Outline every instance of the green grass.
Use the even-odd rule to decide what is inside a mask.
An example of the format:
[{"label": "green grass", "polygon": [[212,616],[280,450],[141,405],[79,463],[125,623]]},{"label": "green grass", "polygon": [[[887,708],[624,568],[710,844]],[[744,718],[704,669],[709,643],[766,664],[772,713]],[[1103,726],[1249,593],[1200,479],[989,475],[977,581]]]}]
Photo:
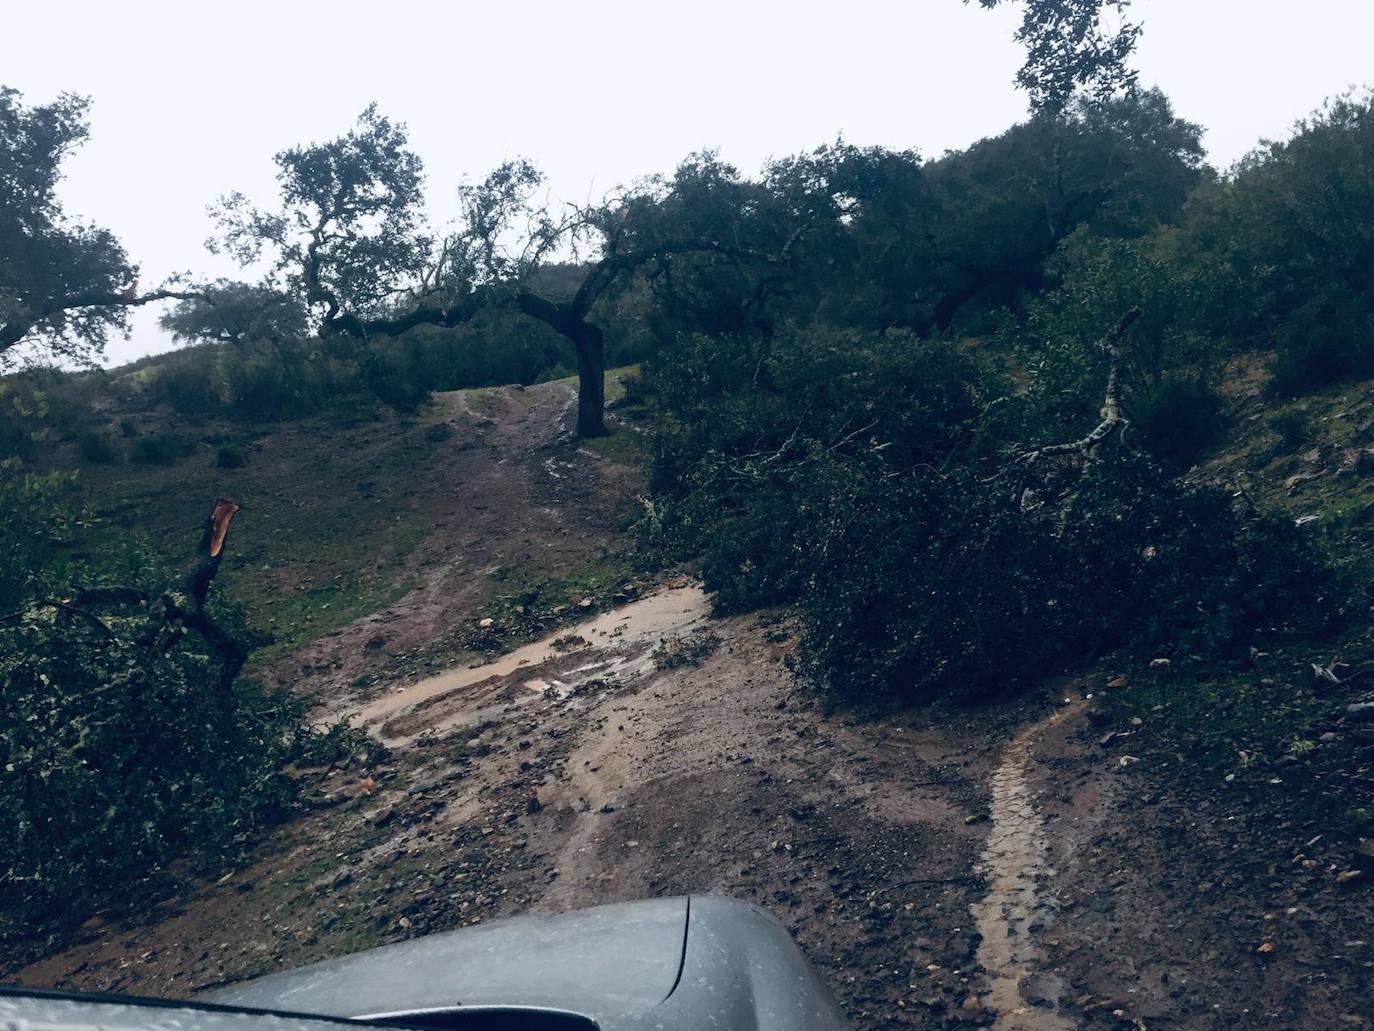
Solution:
[{"label": "green grass", "polygon": [[632,465],[643,463],[648,457],[647,441],[644,435],[630,428],[620,428],[609,435],[582,441],[580,446],[619,464]]},{"label": "green grass", "polygon": [[[419,420],[382,420],[347,426],[324,420],[249,426],[210,421],[178,430],[195,441],[192,453],[166,466],[82,465],[74,445],[64,445],[47,459],[51,467],[81,469],[74,489],[97,515],[96,541],[132,531],[145,537],[174,570],[189,570],[197,560],[203,520],[217,496],[228,496],[243,506],[233,525],[216,589],[245,604],[255,625],[273,634],[277,642],[257,658],[267,658],[392,603],[414,585],[407,561],[442,513],[447,500],[440,489],[448,449],[425,439],[425,430],[443,415],[426,411]],[[232,440],[247,458],[241,469],[217,468],[217,446]]]}]

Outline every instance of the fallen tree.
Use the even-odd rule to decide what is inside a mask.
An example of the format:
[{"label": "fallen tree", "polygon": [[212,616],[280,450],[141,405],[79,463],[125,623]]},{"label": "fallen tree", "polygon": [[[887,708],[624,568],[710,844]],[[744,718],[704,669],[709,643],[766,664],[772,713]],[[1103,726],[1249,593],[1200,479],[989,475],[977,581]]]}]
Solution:
[{"label": "fallen tree", "polygon": [[[0,833],[7,844],[0,862],[0,937],[12,952],[62,935],[98,908],[131,911],[157,895],[165,885],[172,862],[186,860],[191,871],[207,871],[243,852],[265,821],[288,810],[296,791],[285,766],[318,747],[297,698],[267,691],[239,675],[252,643],[234,606],[210,598],[237,505],[220,498],[207,520],[201,558],[194,571],[173,584],[138,547],[118,543],[90,551],[103,565],[46,563],[29,571],[30,588],[18,609],[0,618],[0,807]],[[54,533],[63,522],[48,511],[7,504],[7,532]],[[45,518],[43,526],[27,525],[30,515]]]}]

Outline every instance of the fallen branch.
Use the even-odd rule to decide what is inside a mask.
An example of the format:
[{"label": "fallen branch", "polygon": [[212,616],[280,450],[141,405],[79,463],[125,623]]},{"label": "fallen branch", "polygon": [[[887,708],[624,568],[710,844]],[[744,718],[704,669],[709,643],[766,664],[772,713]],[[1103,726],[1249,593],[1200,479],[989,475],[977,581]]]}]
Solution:
[{"label": "fallen branch", "polygon": [[[113,640],[116,634],[95,613],[88,611],[91,606],[138,607],[154,614],[154,623],[142,639],[143,646],[169,649],[179,636],[178,627],[196,632],[221,658],[220,684],[226,689],[232,684],[248,658],[250,650],[203,611],[209,590],[221,565],[229,527],[240,506],[222,496],[216,502],[205,524],[202,546],[207,552],[206,558],[182,583],[183,592],[168,590],[159,595],[126,585],[111,585],[82,589],[66,600],[36,599],[35,604],[59,609],[93,622]],[[0,619],[7,620],[20,614],[11,614]],[[194,604],[185,604],[187,594]]]},{"label": "fallen branch", "polygon": [[1015,460],[1029,464],[1041,458],[1074,453],[1086,456],[1114,432],[1126,426],[1129,421],[1121,414],[1120,399],[1121,387],[1122,341],[1143,312],[1137,307],[1133,307],[1125,313],[1113,328],[1097,344],[1109,356],[1109,368],[1103,403],[1100,414],[1102,421],[1087,434],[1076,440],[1037,448],[1017,455]]},{"label": "fallen branch", "polygon": [[[995,483],[1016,469],[1025,471],[1043,458],[1079,455],[1086,461],[1091,459],[1096,448],[1119,430],[1124,430],[1129,423],[1121,411],[1121,389],[1122,341],[1143,312],[1137,307],[1131,307],[1097,344],[1106,353],[1110,361],[1099,423],[1083,437],[1071,441],[1048,445],[1013,453],[1007,463],[996,473],[981,482],[985,484]],[[1024,480],[1016,492],[1016,499],[1019,504],[1025,492]],[[999,399],[988,406],[987,411],[1003,400]]]}]

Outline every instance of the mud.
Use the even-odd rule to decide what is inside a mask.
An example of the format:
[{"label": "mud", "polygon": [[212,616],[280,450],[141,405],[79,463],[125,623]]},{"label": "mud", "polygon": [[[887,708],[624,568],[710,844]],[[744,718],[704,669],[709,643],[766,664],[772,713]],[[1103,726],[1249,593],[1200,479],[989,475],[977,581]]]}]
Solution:
[{"label": "mud", "polygon": [[532,699],[521,690],[564,698],[593,683],[632,681],[654,670],[653,649],[669,637],[679,637],[699,625],[709,615],[709,601],[697,584],[672,588],[612,610],[513,651],[492,662],[446,672],[395,690],[365,705],[338,710],[331,718],[347,718],[355,725],[366,728],[391,747],[410,744],[421,734],[441,734],[497,716],[503,705]]},{"label": "mud", "polygon": [[1016,734],[991,777],[991,828],[979,867],[988,884],[986,896],[972,908],[981,938],[977,958],[991,984],[983,1003],[997,1013],[994,1027],[1008,1031],[1066,1031],[1076,1025],[1057,1011],[1063,981],[1045,966],[1038,940],[1053,923],[1058,904],[1050,883],[1056,874],[1048,864],[1047,831],[1026,778],[1036,743],[1048,730],[1080,715],[1082,705],[1069,705]]}]

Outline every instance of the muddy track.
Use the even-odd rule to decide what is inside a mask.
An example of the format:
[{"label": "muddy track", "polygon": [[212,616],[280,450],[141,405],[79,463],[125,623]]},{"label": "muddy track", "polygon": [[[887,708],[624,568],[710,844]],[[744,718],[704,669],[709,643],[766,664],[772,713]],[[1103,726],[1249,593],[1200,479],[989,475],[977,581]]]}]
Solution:
[{"label": "muddy track", "polygon": [[443,445],[448,455],[435,482],[415,485],[415,491],[440,494],[448,499],[425,539],[408,559],[405,577],[415,586],[396,602],[321,637],[276,662],[264,672],[270,678],[326,705],[351,691],[359,677],[379,672],[395,659],[427,645],[473,613],[495,590],[490,577],[508,568],[527,568],[551,577],[583,565],[623,546],[615,530],[617,502],[640,488],[643,473],[580,448],[570,429],[576,389],[564,381],[518,390],[458,391],[434,395],[435,410],[452,435]]},{"label": "muddy track", "polygon": [[[972,867],[984,841],[982,785],[998,753],[975,722],[940,726],[925,716],[875,724],[822,715],[784,667],[793,632],[771,614],[710,621],[720,646],[699,665],[659,670],[651,654],[659,639],[676,640],[702,627],[705,601],[696,587],[682,586],[572,629],[588,645],[561,652],[538,645],[525,664],[505,662],[380,697],[363,716],[365,727],[393,744],[392,760],[382,769],[323,779],[321,815],[303,818],[248,869],[188,896],[161,922],[129,927],[91,926],[86,942],[19,973],[24,982],[106,989],[184,993],[275,965],[294,965],[377,940],[391,940],[530,910],[561,910],[603,902],[688,892],[717,892],[756,900],[786,922],[861,1027],[924,1026],[937,1014],[952,1013],[979,984],[969,907],[980,892]],[[443,732],[419,733],[405,720],[425,712]]]}]

